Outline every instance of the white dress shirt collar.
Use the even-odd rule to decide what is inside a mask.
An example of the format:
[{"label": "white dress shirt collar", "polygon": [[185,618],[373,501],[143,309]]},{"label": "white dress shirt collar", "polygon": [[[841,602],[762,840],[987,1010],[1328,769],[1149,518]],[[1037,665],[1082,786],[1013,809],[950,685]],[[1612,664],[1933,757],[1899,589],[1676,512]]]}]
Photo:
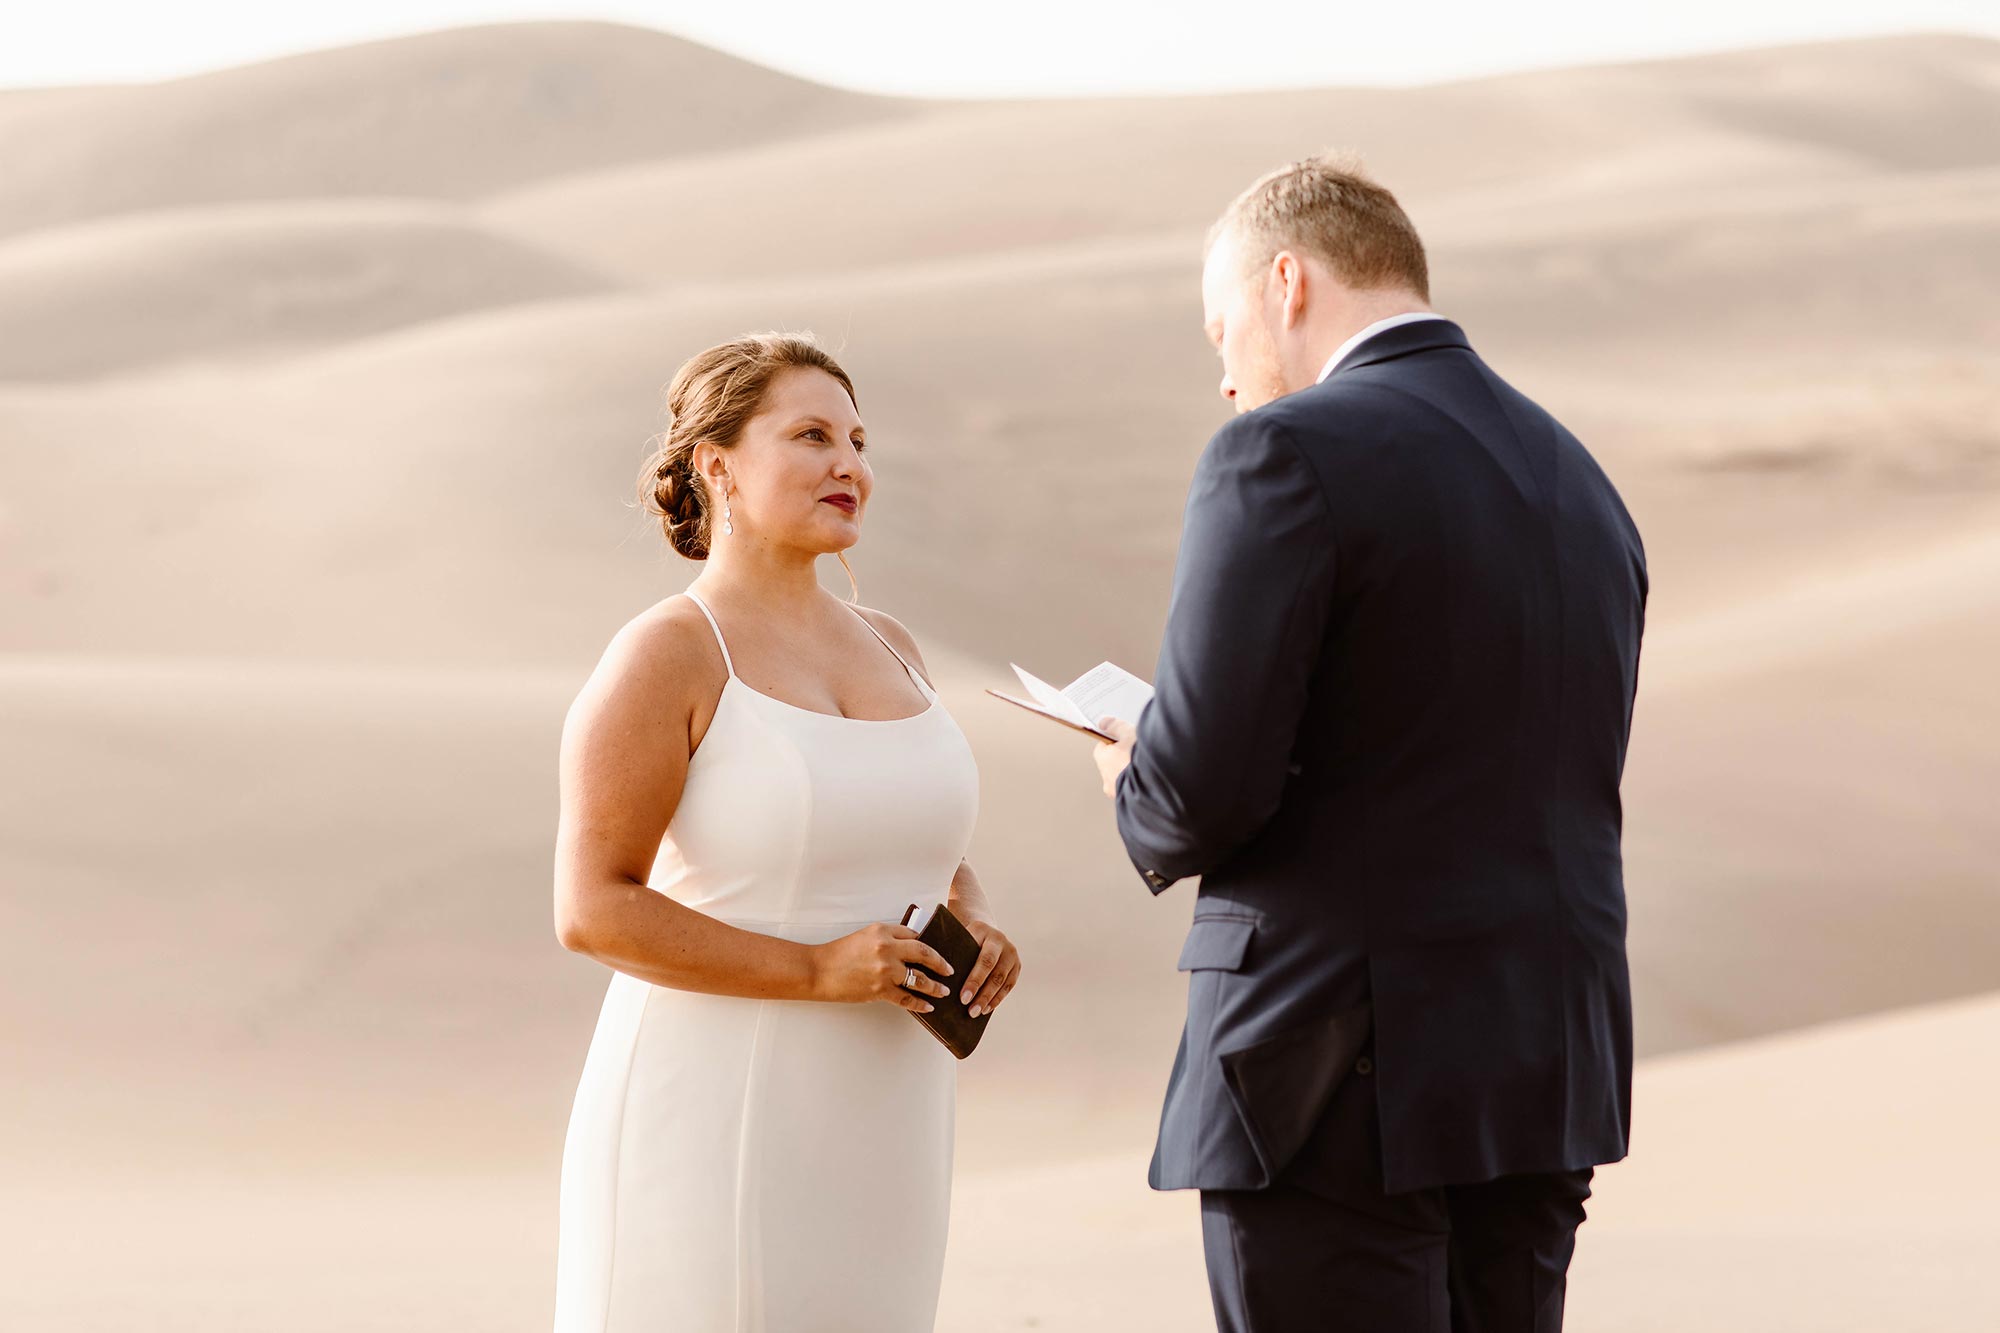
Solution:
[{"label": "white dress shirt collar", "polygon": [[1443,319],[1447,317],[1433,312],[1406,312],[1377,321],[1364,328],[1345,341],[1325,363],[1315,382],[1323,382],[1343,358],[1363,341],[1376,334],[1401,325],[1429,319]]}]

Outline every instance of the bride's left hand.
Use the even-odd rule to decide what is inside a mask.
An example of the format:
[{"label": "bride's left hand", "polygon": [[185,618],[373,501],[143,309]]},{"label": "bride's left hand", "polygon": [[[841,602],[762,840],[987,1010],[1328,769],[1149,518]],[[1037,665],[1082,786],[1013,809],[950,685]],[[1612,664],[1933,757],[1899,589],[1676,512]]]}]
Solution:
[{"label": "bride's left hand", "polygon": [[968,931],[981,946],[977,961],[968,974],[959,996],[973,1017],[992,1012],[1006,997],[1017,983],[1021,968],[1018,950],[1006,934],[984,916],[961,915]]}]

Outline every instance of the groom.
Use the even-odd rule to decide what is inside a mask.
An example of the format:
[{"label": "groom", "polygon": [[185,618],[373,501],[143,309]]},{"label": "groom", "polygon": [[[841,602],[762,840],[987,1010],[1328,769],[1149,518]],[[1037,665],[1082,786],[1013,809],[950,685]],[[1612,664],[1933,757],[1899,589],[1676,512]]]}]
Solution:
[{"label": "groom", "polygon": [[1611,483],[1576,437],[1486,366],[1457,324],[1430,312],[1424,247],[1389,191],[1317,157],[1269,173],[1238,197],[1211,230],[1201,285],[1207,333],[1222,357],[1221,391],[1238,413],[1214,435],[1193,472],[1153,697],[1133,727],[1107,720],[1097,756],[1124,845],[1152,891],[1202,876],[1179,967],[1189,973],[1188,1017],[1169,1080],[1149,1181],[1155,1189],[1199,1188],[1212,1300],[1224,1333],[1555,1331],[1593,1165],[1622,1159],[1629,1143],[1631,1047],[1619,788],[1635,693],[1647,579],[1640,537]]}]

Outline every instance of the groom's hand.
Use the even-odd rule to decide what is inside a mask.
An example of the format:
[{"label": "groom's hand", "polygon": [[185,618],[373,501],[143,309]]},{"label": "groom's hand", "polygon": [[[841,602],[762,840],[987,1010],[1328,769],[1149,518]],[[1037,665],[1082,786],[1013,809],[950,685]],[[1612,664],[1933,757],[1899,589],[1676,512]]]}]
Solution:
[{"label": "groom's hand", "polygon": [[1117,779],[1130,761],[1136,730],[1131,723],[1112,717],[1103,717],[1096,724],[1098,729],[1116,738],[1111,742],[1100,741],[1095,748],[1094,757],[1102,779],[1103,790],[1107,796],[1115,796]]}]

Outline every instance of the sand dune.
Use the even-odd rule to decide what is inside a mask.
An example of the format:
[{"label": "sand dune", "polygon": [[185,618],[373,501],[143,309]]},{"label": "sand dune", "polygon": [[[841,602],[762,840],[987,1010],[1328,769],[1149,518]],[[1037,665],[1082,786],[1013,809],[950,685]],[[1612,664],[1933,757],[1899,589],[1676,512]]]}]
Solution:
[{"label": "sand dune", "polygon": [[[1696,1328],[1741,1333],[1852,1333],[1890,1328],[1918,1333],[1961,1333],[2000,1322],[2000,1301],[1982,1281],[1986,1257],[2000,1238],[1986,1203],[2000,1184],[1993,1155],[1975,1151],[2000,1109],[2000,1085],[1990,1064],[1964,1058],[2000,1038],[2000,1001],[1987,997],[1652,1062],[1638,1076],[1634,1157],[1599,1171],[1571,1278],[1566,1327],[1580,1332],[1673,1333]],[[973,1333],[1033,1327],[1052,1331],[1127,1326],[1191,1333],[1212,1327],[1197,1256],[1199,1219],[1190,1195],[1150,1194],[1143,1186],[1144,1156],[1127,1152],[1073,1165],[979,1175],[959,1184],[941,1327]],[[1925,1105],[1926,1133],[1910,1133],[1910,1101]]]},{"label": "sand dune", "polygon": [[448,208],[393,200],[314,200],[306,202],[139,214],[39,233],[0,245],[0,379],[39,380],[94,377],[185,360],[222,358],[234,365],[284,358],[303,349],[472,310],[603,290],[612,285],[599,274],[481,231]]},{"label": "sand dune", "polygon": [[[156,495],[227,469],[235,499],[182,523],[162,504],[136,540],[147,558],[113,579],[83,575],[123,518],[75,513],[28,543],[65,590],[35,600],[12,626],[16,647],[272,654],[354,661],[587,662],[619,619],[685,578],[639,514],[619,510],[665,374],[654,348],[694,345],[784,310],[845,340],[877,438],[881,488],[857,562],[868,599],[902,614],[933,647],[996,666],[1011,657],[1063,675],[1106,654],[1150,670],[1186,469],[1205,432],[1208,358],[1176,334],[1186,310],[1172,251],[1078,243],[1013,257],[655,294],[617,293],[462,317],[355,341],[259,373],[189,372],[100,388],[87,404],[18,397],[13,420],[40,419],[42,434],[118,434],[157,419],[183,422],[124,473]],[[1637,508],[1657,567],[1652,644],[1633,769],[1635,941],[1646,1049],[1677,1048],[1992,985],[1983,939],[1997,909],[1976,868],[1995,848],[1976,798],[2000,774],[1960,756],[1959,726],[1924,702],[1948,696],[1972,717],[1987,715],[1968,633],[1996,622],[1977,569],[1932,533],[1979,551],[1990,520],[1991,385],[1940,395],[1937,362],[1907,327],[1894,354],[1933,371],[1913,385],[1886,386],[1846,365],[1837,344],[1866,338],[1869,307],[1860,301],[1814,325],[1829,357],[1820,368],[1754,365],[1764,311],[1742,288],[1745,251],[1725,248],[1723,274],[1701,278],[1702,250],[1606,269],[1640,291],[1577,316],[1606,343],[1571,365],[1564,322],[1506,308],[1501,275],[1519,254],[1503,247],[1491,258],[1491,309],[1466,317],[1509,373],[1586,429]],[[83,456],[22,471],[13,483],[29,524],[88,489],[99,468]],[[1840,793],[1771,811],[1710,780],[1725,753],[1732,772],[1780,793],[1830,773]],[[1136,349],[1118,382],[1043,334],[1052,309],[1088,344]],[[1887,814],[1884,787],[1941,792],[1937,817],[1914,823]],[[1742,325],[1682,341],[1711,293],[1733,294]],[[1923,965],[1853,975],[1900,917],[1899,946]],[[1884,275],[1913,269],[1925,246],[1856,244]],[[1838,681],[1880,656],[1878,698],[1851,701]],[[1937,306],[1977,329],[1975,300],[1937,284]],[[1838,904],[1813,942],[1795,940],[1800,912]],[[1912,915],[1896,882],[1932,885],[1938,906]],[[1732,744],[1721,721],[1761,720],[1753,744]],[[1925,597],[1937,573],[1957,571],[1960,599]],[[1773,974],[1766,955],[1783,938],[1794,966]],[[1790,232],[1782,221],[1757,234],[1774,254]],[[423,452],[408,448],[409,421],[427,422]],[[937,327],[977,330],[962,342],[938,344]],[[1019,825],[1004,803],[988,809],[996,829]],[[1662,386],[1642,379],[1675,364],[1690,367]],[[1867,732],[1842,728],[1854,708],[1872,718]],[[1788,402],[1755,386],[1778,375]],[[1654,703],[1655,676],[1681,696]],[[1620,310],[1655,316],[1620,328]],[[311,506],[293,500],[309,471]]]},{"label": "sand dune", "polygon": [[0,159],[8,163],[9,188],[0,199],[0,236],[107,214],[225,201],[355,194],[461,199],[561,171],[735,147],[790,133],[802,122],[826,126],[906,112],[914,104],[831,89],[783,75],[656,31],[606,23],[574,22],[471,27],[339,48],[159,83],[92,90],[90,97],[41,95],[0,111]]},{"label": "sand dune", "polygon": [[[1199,231],[1259,165],[1334,146],[1359,151],[1420,218],[1457,200],[1472,208],[1530,205],[1545,227],[1591,196],[1615,198],[1639,190],[1684,205],[1716,190],[1789,181],[1868,178],[1886,168],[1970,168],[2000,163],[1988,75],[2000,43],[1920,38],[1851,47],[1840,44],[1402,90],[1309,90],[1199,98],[1145,98],[975,107],[768,144],[726,160],[635,164],[538,182],[490,201],[486,216],[541,243],[653,282],[729,270],[753,261],[759,271],[798,271],[1030,245],[1173,226]],[[1827,128],[1861,122],[1852,145]],[[1869,89],[1864,112],[1856,112],[1855,81]]]},{"label": "sand dune", "polygon": [[[982,765],[983,818],[973,851],[1033,969],[961,1082],[960,1187],[944,1329],[1207,1326],[1190,1199],[1145,1191],[1142,1165],[1179,1022],[1188,885],[1155,901],[1124,862],[1085,752],[1068,736],[981,696],[1013,659],[1058,678],[1108,657],[1151,671],[1190,464],[1223,413],[1194,288],[1201,228],[1244,180],[1292,153],[1349,143],[1406,197],[1431,241],[1437,300],[1500,370],[1578,429],[1625,493],[1647,538],[1654,588],[1626,805],[1642,1071],[1634,1161],[1606,1173],[1577,1273],[1573,1328],[1974,1328],[1995,1322],[1973,1274],[1995,1162],[1975,1136],[1991,1115],[1992,1000],[1864,1019],[1880,1010],[1998,990],[2000,725],[1988,681],[2000,644],[1999,42],[1942,37],[1845,42],[1407,89],[984,104],[858,98],[758,69],[670,37],[611,25],[554,23],[434,33],[144,87],[40,90],[0,98],[0,535],[0,1020],[12,1076],[0,1109],[1,1249],[0,1326],[122,1330],[171,1308],[202,1328],[545,1327],[561,1127],[605,974],[554,946],[547,891],[561,713],[617,625],[692,576],[630,503],[631,482],[679,359],[743,328],[814,327],[856,375],[879,482],[855,562],[864,598],[909,623]],[[1129,1036],[1110,1050],[1073,1020],[1085,1006]]]},{"label": "sand dune", "polygon": [[[406,522],[405,559],[454,561],[482,548],[498,572],[522,532],[554,539],[530,579],[590,567],[583,548],[625,495],[677,349],[773,323],[816,328],[849,359],[876,435],[882,488],[859,559],[876,594],[937,637],[992,660],[1027,651],[1024,642],[1099,643],[1125,660],[1150,658],[1189,463],[1221,413],[1189,286],[1193,238],[1168,233],[838,273],[734,280],[477,312],[346,343],[248,376],[234,370],[100,386],[86,399],[0,390],[0,412],[21,432],[76,430],[116,436],[153,417],[185,421],[191,440],[132,463],[169,487],[189,457],[248,450],[231,439],[280,441],[230,464],[278,489],[324,449],[343,455],[343,475],[316,478],[317,511],[281,538],[249,502],[196,526],[269,546],[271,560],[211,574],[261,602],[297,586],[315,540],[346,550],[353,528]],[[1439,244],[1439,302],[1461,318],[1496,365],[1575,424],[1626,485],[1665,561],[1661,595],[1669,612],[1686,580],[1741,579],[1747,559],[1811,562],[1853,539],[1825,521],[1876,529],[1950,513],[1994,468],[1995,381],[1979,372],[1996,340],[1994,307],[1963,277],[2000,209],[1961,180],[1933,191],[1957,216],[1816,220],[1811,208],[1709,218],[1701,230],[1629,226],[1606,239]],[[482,619],[496,649],[521,641],[574,655],[590,637],[517,636],[505,616],[608,616],[659,564],[642,558],[592,578],[605,600],[551,599]],[[30,613],[10,631],[13,646],[127,643],[119,617],[85,616],[75,600]],[[90,460],[38,457],[10,480],[15,494],[58,506],[88,484]],[[659,550],[630,512],[616,530],[637,557]],[[47,533],[43,560],[88,538],[57,526]],[[188,626],[190,652],[228,619],[204,616]],[[1119,349],[1117,375],[1072,346]],[[1767,532],[1771,494],[1799,513]],[[986,498],[1026,484],[1029,495],[1000,508]],[[957,616],[968,592],[995,615]],[[408,506],[384,512],[377,497],[393,486]],[[423,448],[407,447],[410,420],[426,422]],[[1836,269],[1846,276],[1826,296],[1814,282]],[[320,622],[323,644],[342,636],[338,618]],[[1533,300],[1515,299],[1522,273],[1533,274]],[[950,566],[922,556],[941,547],[960,553]],[[1078,586],[1075,568],[1104,571]]]},{"label": "sand dune", "polygon": [[1658,623],[1649,637],[1641,684],[1651,744],[1635,747],[1626,778],[1635,988],[1647,998],[1640,1027],[1650,1050],[1676,1049],[1993,987],[1990,941],[2000,935],[1991,793],[2000,789],[2000,748],[1993,744],[1992,662],[2000,652],[2000,552],[1990,511],[1966,529],[1912,555],[1831,568],[1684,621]]},{"label": "sand dune", "polygon": [[[523,1330],[547,1327],[554,1232],[553,1147],[495,1142],[492,1111],[451,1099],[466,1089],[444,1069],[415,1091],[387,1080],[329,1133],[330,1098],[353,1088],[297,1070],[299,1101],[320,1095],[319,1116],[293,1121],[271,1105],[272,1078],[250,1087],[215,1078],[197,1106],[180,1085],[125,1075],[130,1121],[170,1126],[137,1161],[80,1138],[70,1152],[8,1162],[12,1208],[0,1214],[0,1243],[18,1264],[0,1306],[20,1326],[111,1333],[170,1311],[200,1325],[336,1333],[365,1309],[370,1327],[412,1333],[450,1323]],[[2000,1108],[1991,1063],[1964,1058],[2000,1039],[2000,1000],[1982,997],[1649,1062],[1638,1073],[1635,1156],[1599,1172],[1570,1286],[1569,1328],[1664,1333],[1698,1327],[1737,1333],[1853,1333],[1891,1327],[1916,1333],[1962,1333],[2000,1320],[1983,1261],[1999,1239],[1986,1202],[2000,1183],[1992,1155],[1975,1152]],[[1174,1333],[1210,1328],[1193,1194],[1149,1192],[1144,1183],[1145,1105],[1097,1107],[1129,1140],[1076,1159],[1020,1160],[1027,1127],[998,1116],[963,1123],[940,1328],[954,1333],[1101,1329],[1115,1320]],[[968,1112],[1002,1092],[1032,1107],[1029,1090],[970,1077],[961,1090]],[[206,1137],[170,1134],[206,1111]],[[119,1282],[104,1279],[104,1248],[120,1253]],[[1923,1106],[1923,1132],[1911,1133],[1911,1104]],[[478,1075],[488,1064],[474,1058],[455,1067]]]},{"label": "sand dune", "polygon": [[[1457,305],[1502,327],[1510,348],[1549,355],[1564,337],[1581,340],[1560,362],[1562,374],[1636,381],[1674,376],[1685,400],[1753,387],[1789,424],[1801,405],[1788,391],[1795,385],[1836,389],[1884,372],[1901,375],[1945,359],[1978,365],[2000,331],[2000,316],[1968,274],[1979,272],[2000,229],[2000,174],[1984,173],[1974,189],[1956,179],[1879,209],[1835,210],[1809,200],[1790,210],[1675,219],[1656,226],[1612,229],[1597,237],[1510,238],[1489,245],[1445,231],[1437,265]],[[1509,275],[1533,282],[1538,299],[1506,316]],[[1755,418],[1739,410],[1721,414],[1742,427]],[[1899,453],[1902,441],[1884,441],[1885,452]]]}]

